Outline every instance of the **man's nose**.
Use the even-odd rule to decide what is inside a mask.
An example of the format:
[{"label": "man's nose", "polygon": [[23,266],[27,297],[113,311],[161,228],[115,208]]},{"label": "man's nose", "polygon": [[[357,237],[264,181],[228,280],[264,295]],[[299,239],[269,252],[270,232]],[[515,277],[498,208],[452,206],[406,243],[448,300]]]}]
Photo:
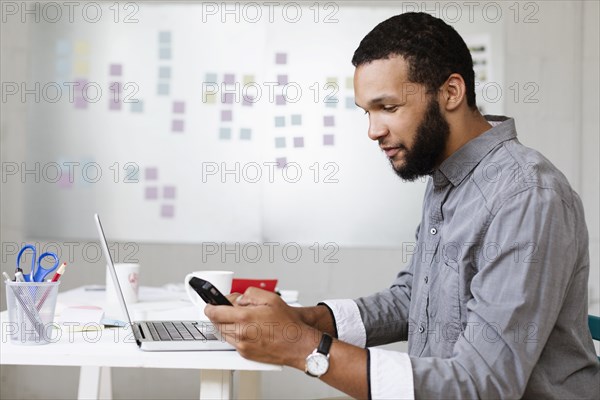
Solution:
[{"label": "man's nose", "polygon": [[375,118],[371,118],[369,122],[369,124],[368,135],[370,139],[376,141],[388,134],[388,129],[386,125],[377,121]]}]

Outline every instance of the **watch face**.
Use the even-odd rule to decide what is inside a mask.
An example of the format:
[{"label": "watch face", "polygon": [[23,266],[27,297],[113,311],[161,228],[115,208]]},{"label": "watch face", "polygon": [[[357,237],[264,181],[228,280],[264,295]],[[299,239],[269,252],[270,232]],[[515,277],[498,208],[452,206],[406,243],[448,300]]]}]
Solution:
[{"label": "watch face", "polygon": [[307,371],[312,375],[316,376],[320,376],[327,372],[329,366],[329,362],[328,357],[323,354],[319,353],[315,353],[310,355],[307,359]]}]

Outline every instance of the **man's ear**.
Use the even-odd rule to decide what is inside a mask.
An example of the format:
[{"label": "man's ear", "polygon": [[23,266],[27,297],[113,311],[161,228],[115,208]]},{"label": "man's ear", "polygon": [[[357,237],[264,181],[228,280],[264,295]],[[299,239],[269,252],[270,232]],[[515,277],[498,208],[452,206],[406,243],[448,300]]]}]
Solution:
[{"label": "man's ear", "polygon": [[466,86],[464,80],[460,74],[452,73],[441,87],[441,93],[440,104],[448,111],[455,111],[466,99]]}]

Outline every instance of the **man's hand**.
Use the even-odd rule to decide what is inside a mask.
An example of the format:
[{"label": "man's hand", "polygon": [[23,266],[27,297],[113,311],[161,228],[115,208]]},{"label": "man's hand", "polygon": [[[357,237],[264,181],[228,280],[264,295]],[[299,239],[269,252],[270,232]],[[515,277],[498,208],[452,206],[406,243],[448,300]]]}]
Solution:
[{"label": "man's hand", "polygon": [[252,287],[242,295],[236,293],[226,296],[235,307],[206,305],[205,313],[208,317],[219,329],[225,340],[234,346],[243,357],[257,361],[290,366],[303,370],[306,357],[317,347],[322,333],[303,322],[302,313],[296,309],[287,305],[277,294]]}]

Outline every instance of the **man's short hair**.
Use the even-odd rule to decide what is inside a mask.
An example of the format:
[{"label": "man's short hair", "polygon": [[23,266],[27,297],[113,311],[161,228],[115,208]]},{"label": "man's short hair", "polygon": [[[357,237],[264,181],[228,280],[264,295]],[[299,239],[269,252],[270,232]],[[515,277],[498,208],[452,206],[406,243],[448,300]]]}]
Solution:
[{"label": "man's short hair", "polygon": [[411,82],[423,84],[430,93],[437,91],[452,73],[459,73],[465,82],[467,91],[466,95],[468,106],[472,109],[476,108],[474,76],[472,57],[467,46],[462,38],[455,29],[442,20],[425,13],[419,13],[409,12],[392,17],[380,23],[370,32],[365,36],[353,55],[352,62],[355,67],[376,60],[389,58],[398,55],[403,57],[409,65],[409,74],[408,78]]}]

